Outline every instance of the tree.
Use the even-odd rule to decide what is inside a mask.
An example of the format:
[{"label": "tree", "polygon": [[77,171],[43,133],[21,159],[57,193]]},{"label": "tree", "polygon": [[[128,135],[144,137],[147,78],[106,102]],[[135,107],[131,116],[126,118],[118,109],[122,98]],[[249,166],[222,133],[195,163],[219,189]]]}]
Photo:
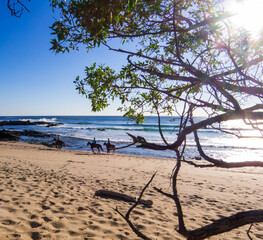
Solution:
[{"label": "tree", "polygon": [[20,16],[22,15],[24,10],[27,10],[25,11],[30,12],[28,8],[27,7],[25,2],[30,2],[30,0],[25,1],[21,0],[22,1],[18,0],[7,0],[7,6],[10,11],[12,16],[18,17],[22,17]]},{"label": "tree", "polygon": [[[246,224],[263,221],[263,210],[257,210],[239,213],[193,231],[188,231],[184,223],[183,212],[177,192],[177,175],[181,166],[181,162],[186,162],[197,167],[209,167],[232,168],[252,166],[263,167],[263,161],[251,161],[232,163],[210,157],[204,152],[198,136],[198,130],[208,126],[217,128],[222,131],[220,123],[236,119],[241,119],[248,125],[262,134],[261,121],[263,117],[263,94],[262,85],[263,37],[259,36],[253,39],[251,35],[246,29],[234,26],[231,22],[232,14],[224,10],[223,0],[122,0],[88,0],[84,1],[76,0],[67,1],[51,0],[51,6],[59,11],[61,17],[51,27],[56,37],[51,41],[52,45],[51,49],[58,53],[78,49],[79,44],[83,44],[89,49],[105,45],[109,50],[127,55],[127,64],[118,72],[105,65],[98,66],[94,65],[85,68],[86,75],[84,79],[76,78],[75,82],[77,91],[92,100],[92,111],[100,111],[107,107],[110,100],[119,99],[124,106],[120,110],[125,111],[124,115],[134,119],[138,122],[142,122],[147,111],[157,114],[160,134],[163,140],[163,145],[157,145],[147,141],[142,137],[131,136],[134,142],[141,147],[157,150],[174,150],[176,158],[176,166],[172,176],[173,182],[173,194],[164,193],[159,188],[158,191],[173,199],[178,210],[179,232],[189,239],[203,239],[215,234],[221,233]],[[168,143],[162,132],[160,116],[164,113],[172,115],[177,114],[182,118],[176,141]],[[184,159],[184,152],[187,138],[189,134],[194,134],[197,149],[207,164],[199,164]],[[148,239],[129,220],[130,211],[124,218],[141,238]],[[122,48],[113,48],[110,42],[115,39],[122,40]],[[196,122],[195,116],[201,110],[206,115],[206,119]],[[228,132],[240,138],[246,138],[254,136],[245,136],[240,132]],[[136,50],[130,50],[129,44],[136,45]]]}]

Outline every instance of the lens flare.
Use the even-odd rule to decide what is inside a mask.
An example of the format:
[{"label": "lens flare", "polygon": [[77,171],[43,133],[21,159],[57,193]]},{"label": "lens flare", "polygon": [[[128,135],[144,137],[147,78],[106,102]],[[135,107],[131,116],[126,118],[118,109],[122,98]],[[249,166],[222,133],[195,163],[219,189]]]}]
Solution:
[{"label": "lens flare", "polygon": [[234,15],[230,20],[232,23],[238,27],[242,27],[244,28],[251,33],[252,36],[257,36],[262,31],[263,25],[263,13],[262,15],[263,7],[263,0],[226,0],[225,3],[225,10],[234,14]]}]

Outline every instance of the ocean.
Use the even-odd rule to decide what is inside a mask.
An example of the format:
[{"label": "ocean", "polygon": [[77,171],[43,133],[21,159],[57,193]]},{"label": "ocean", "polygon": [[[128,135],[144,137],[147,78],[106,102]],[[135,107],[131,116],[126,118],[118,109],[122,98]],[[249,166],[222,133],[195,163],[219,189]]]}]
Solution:
[{"label": "ocean", "polygon": [[[42,121],[54,123],[62,123],[61,125],[50,127],[46,127],[42,125],[16,126],[0,126],[0,130],[4,129],[9,130],[34,130],[46,133],[53,133],[60,136],[67,146],[64,148],[72,150],[91,151],[90,147],[87,147],[87,142],[92,141],[95,136],[97,143],[103,144],[109,137],[112,144],[115,144],[117,148],[125,146],[132,143],[132,139],[127,135],[127,132],[135,136],[143,136],[147,141],[159,144],[163,144],[158,129],[158,124],[157,117],[151,116],[146,118],[145,122],[140,126],[130,119],[119,116],[29,116],[31,117],[19,116],[11,117],[7,117],[0,117],[0,121],[6,121],[10,120],[15,121],[25,121],[29,120],[33,122]],[[224,133],[215,128],[209,127],[199,130],[199,138],[205,152],[209,156],[227,161],[263,161],[263,139],[253,138],[240,139],[235,136]],[[164,135],[169,143],[173,143],[176,140],[179,127],[180,118],[176,117],[161,117],[161,123]],[[172,150],[161,151],[157,151],[139,148],[132,146],[117,151],[118,153],[156,157],[174,158],[175,154]],[[220,128],[226,131],[241,131],[248,136],[259,134],[240,121],[235,120],[230,122],[221,124]],[[200,155],[196,149],[193,136],[192,134],[187,137],[187,146],[185,150],[185,158],[194,158]],[[52,142],[53,137],[43,139],[30,137],[22,137],[20,141],[32,143]],[[202,118],[196,118],[195,122],[202,120]]]}]

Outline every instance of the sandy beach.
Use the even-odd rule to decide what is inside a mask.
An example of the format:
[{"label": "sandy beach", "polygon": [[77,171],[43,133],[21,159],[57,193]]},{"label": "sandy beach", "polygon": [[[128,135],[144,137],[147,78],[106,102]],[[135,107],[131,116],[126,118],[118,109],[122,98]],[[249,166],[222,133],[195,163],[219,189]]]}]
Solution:
[{"label": "sandy beach", "polygon": [[[23,143],[0,142],[0,239],[94,239],[138,239],[120,215],[115,211],[116,207],[125,214],[132,203],[109,198],[93,197],[96,190],[105,189],[123,193],[136,197],[155,171],[157,171],[156,177],[142,198],[153,201],[151,208],[140,205],[133,211],[131,218],[137,225],[142,232],[152,239],[185,239],[175,231],[178,225],[176,209],[173,201],[156,192],[152,187],[156,186],[171,194],[170,177],[175,163],[174,159],[165,159],[106,153],[99,154],[83,151],[58,150],[40,145],[31,145]],[[203,226],[223,216],[228,216],[237,212],[255,209],[263,209],[263,169],[255,168],[247,168],[230,170],[218,169],[198,169],[184,163],[179,176],[178,189],[185,217],[186,227],[190,230]],[[249,239],[246,232],[249,226],[245,226],[226,233],[209,238],[211,239]],[[250,235],[254,239],[263,239],[263,223],[253,225]]]}]

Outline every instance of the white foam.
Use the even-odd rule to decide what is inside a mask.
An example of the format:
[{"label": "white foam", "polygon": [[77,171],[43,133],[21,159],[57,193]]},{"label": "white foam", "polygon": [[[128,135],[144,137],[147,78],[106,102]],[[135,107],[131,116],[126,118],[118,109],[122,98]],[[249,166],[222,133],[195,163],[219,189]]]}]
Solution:
[{"label": "white foam", "polygon": [[23,121],[38,122],[45,122],[49,123],[52,122],[56,122],[57,119],[55,118],[43,118],[37,119],[25,118],[23,119],[19,119],[19,121]]}]

